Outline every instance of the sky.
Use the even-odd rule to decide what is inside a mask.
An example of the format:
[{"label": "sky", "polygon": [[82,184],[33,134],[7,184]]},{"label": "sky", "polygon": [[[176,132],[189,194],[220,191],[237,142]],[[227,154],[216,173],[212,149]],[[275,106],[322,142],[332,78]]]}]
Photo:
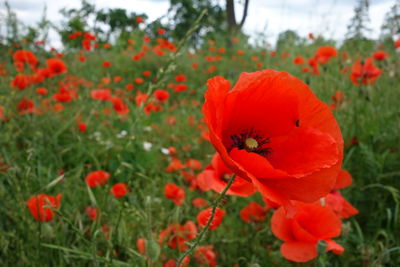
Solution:
[{"label": "sky", "polygon": [[[347,26],[354,13],[354,8],[358,0],[250,0],[247,19],[244,28],[244,32],[250,35],[254,40],[258,34],[262,33],[271,44],[275,43],[279,33],[289,29],[294,30],[301,36],[305,36],[311,32],[315,35],[321,35],[327,38],[338,40],[343,40],[347,30]],[[47,18],[58,26],[63,17],[58,11],[63,7],[72,8],[76,8],[80,7],[80,0],[8,0],[12,8],[24,25],[34,25],[39,21],[42,16],[44,6],[47,5]],[[140,13],[147,13],[150,22],[166,14],[169,7],[169,0],[90,0],[99,8],[124,8],[130,11]],[[372,30],[368,37],[373,38],[379,38],[380,30],[385,15],[395,3],[395,0],[370,0],[369,16],[371,21],[369,26]],[[51,46],[60,47],[61,43],[57,33],[53,31],[50,35]],[[4,4],[1,0],[0,5],[0,23],[4,25]],[[236,15],[238,21],[241,18],[242,6],[237,4],[236,7]],[[223,5],[225,0],[219,0]]]}]

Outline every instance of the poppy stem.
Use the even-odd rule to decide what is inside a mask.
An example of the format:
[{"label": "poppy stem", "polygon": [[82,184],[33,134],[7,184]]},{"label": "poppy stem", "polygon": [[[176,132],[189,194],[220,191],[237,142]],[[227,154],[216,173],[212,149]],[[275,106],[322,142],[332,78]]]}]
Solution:
[{"label": "poppy stem", "polygon": [[228,190],[232,184],[236,177],[236,174],[233,174],[229,180],[226,186],[219,196],[215,201],[213,204],[210,218],[208,219],[207,223],[198,235],[192,244],[190,244],[189,249],[186,250],[178,259],[177,263],[177,267],[180,267],[185,257],[193,253],[194,249],[198,246],[204,235],[208,230],[214,218],[216,210],[221,201],[225,196]]}]

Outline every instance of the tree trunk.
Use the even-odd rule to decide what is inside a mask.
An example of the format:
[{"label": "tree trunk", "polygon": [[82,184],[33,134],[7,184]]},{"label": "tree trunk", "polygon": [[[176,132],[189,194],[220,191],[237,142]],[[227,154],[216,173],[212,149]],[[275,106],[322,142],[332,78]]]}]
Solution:
[{"label": "tree trunk", "polygon": [[234,0],[226,0],[226,9],[227,17],[228,31],[230,35],[234,34],[242,28],[244,24],[247,17],[248,11],[249,1],[251,0],[245,0],[244,6],[244,10],[242,16],[242,18],[239,24],[237,24],[235,14],[235,5]]}]

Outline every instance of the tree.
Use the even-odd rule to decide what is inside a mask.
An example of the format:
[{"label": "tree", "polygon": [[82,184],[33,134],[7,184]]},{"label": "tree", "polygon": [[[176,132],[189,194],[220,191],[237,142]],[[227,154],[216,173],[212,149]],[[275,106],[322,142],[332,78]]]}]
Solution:
[{"label": "tree", "polygon": [[242,18],[238,24],[236,20],[235,9],[235,4],[234,0],[226,0],[226,11],[228,28],[228,32],[232,35],[236,34],[237,32],[241,30],[244,24],[247,17],[249,2],[249,0],[245,0],[244,4],[244,8],[242,16]]},{"label": "tree", "polygon": [[359,0],[357,5],[354,10],[354,15],[350,22],[350,23],[347,28],[348,30],[346,37],[348,39],[366,39],[365,34],[366,32],[370,32],[372,30],[366,25],[370,22],[369,15],[369,0]]},{"label": "tree", "polygon": [[391,38],[396,35],[400,34],[400,0],[397,0],[395,4],[391,7],[390,11],[387,12],[385,16],[384,22],[381,28],[383,37],[386,36],[390,38]]},{"label": "tree", "polygon": [[170,0],[170,6],[168,14],[170,20],[169,24],[174,27],[170,27],[174,29],[172,33],[173,37],[180,40],[192,26],[195,21],[202,11],[206,9],[208,14],[196,32],[193,33],[192,41],[195,43],[201,37],[225,32],[225,11],[216,0]]}]

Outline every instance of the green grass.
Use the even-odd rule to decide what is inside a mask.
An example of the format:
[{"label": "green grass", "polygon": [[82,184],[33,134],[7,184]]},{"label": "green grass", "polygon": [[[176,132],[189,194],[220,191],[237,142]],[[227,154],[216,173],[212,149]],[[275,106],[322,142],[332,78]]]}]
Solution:
[{"label": "green grass", "polygon": [[[36,84],[21,92],[8,86],[17,72],[13,66],[11,55],[3,55],[1,62],[10,74],[0,77],[0,103],[8,120],[0,123],[0,157],[7,166],[0,174],[0,266],[159,266],[168,259],[178,258],[180,253],[165,246],[158,248],[158,234],[170,224],[195,220],[199,210],[191,205],[192,198],[202,197],[211,202],[219,196],[213,192],[191,191],[179,172],[167,173],[168,157],[161,153],[161,148],[176,147],[179,159],[183,162],[190,158],[198,159],[206,166],[215,150],[200,136],[201,132],[196,126],[202,121],[201,106],[208,78],[219,74],[234,82],[241,72],[256,71],[256,62],[251,61],[251,56],[258,56],[264,67],[286,71],[306,82],[322,101],[332,103],[331,97],[337,89],[343,91],[345,96],[343,106],[334,112],[342,131],[346,146],[345,150],[344,167],[353,175],[353,185],[343,190],[343,195],[359,210],[359,214],[343,222],[343,234],[336,240],[346,248],[342,256],[324,253],[315,260],[304,264],[291,264],[280,255],[279,248],[281,242],[271,234],[269,223],[273,211],[261,225],[251,225],[239,219],[239,211],[252,200],[262,203],[260,194],[247,198],[227,196],[221,206],[228,212],[218,230],[207,233],[200,245],[214,245],[219,266],[256,266],[292,266],[400,266],[399,194],[400,182],[400,113],[399,109],[400,87],[399,58],[393,48],[387,48],[391,58],[380,64],[382,75],[373,86],[354,86],[347,75],[339,73],[343,66],[351,67],[359,52],[364,58],[374,51],[350,51],[350,62],[342,61],[340,57],[331,59],[318,76],[303,72],[291,61],[297,55],[312,56],[318,46],[311,43],[297,46],[271,57],[260,48],[248,46],[229,48],[220,61],[209,63],[203,57],[213,54],[207,51],[208,46],[191,58],[186,53],[174,59],[172,67],[166,75],[166,82],[174,82],[175,74],[186,74],[188,90],[181,93],[173,93],[161,111],[147,115],[134,102],[136,90],[147,91],[151,80],[168,59],[150,53],[138,62],[131,60],[134,51],[111,49],[86,53],[87,61],[83,63],[77,59],[78,52],[68,51],[63,59],[68,67],[68,74],[90,81],[94,86],[78,85],[79,98],[64,104],[64,110],[59,113],[48,111],[41,115],[31,114],[19,115],[15,106],[22,97],[31,98],[38,108],[45,97],[49,99],[57,90],[58,83],[66,74],[51,78],[39,86],[49,89],[48,97],[35,95]],[[122,76],[122,82],[105,85],[115,93],[119,88],[125,93],[130,112],[126,117],[118,116],[114,111],[108,116],[101,111],[106,107],[112,109],[111,103],[101,103],[90,98],[90,89],[97,89],[102,77]],[[53,221],[41,224],[34,220],[25,204],[29,197],[38,193],[63,194],[61,206]],[[83,180],[88,172],[99,169],[108,171],[112,176],[106,186],[89,189]],[[186,193],[185,205],[178,207],[163,195],[165,183],[175,183],[183,187]],[[110,186],[118,182],[126,182],[132,191],[127,197],[116,199],[109,194]],[[132,83],[135,77],[141,77],[144,70],[151,70],[152,76],[129,92],[124,89],[125,84]],[[99,219],[93,223],[85,214],[85,206],[97,206],[100,211]],[[145,258],[137,251],[136,241],[141,236],[148,241],[148,254]],[[83,134],[77,130],[76,121],[78,115],[87,125],[87,131]],[[101,225],[110,226],[110,235],[107,239],[101,230]],[[176,124],[172,126],[165,122],[170,115],[176,117]],[[59,170],[64,170],[64,178],[57,183],[52,183],[59,175]],[[106,59],[113,65],[106,70],[100,65]],[[216,73],[204,73],[211,64],[216,66]],[[245,55],[233,57],[237,49],[245,50]],[[149,152],[144,149],[143,142],[153,143]],[[192,116],[195,122],[194,126],[188,125],[188,116]],[[357,137],[358,145],[348,145],[353,137]],[[42,66],[48,55],[41,54],[40,59]],[[283,52],[290,52],[289,58],[281,59]],[[197,70],[190,68],[193,62],[200,64]],[[199,101],[201,105],[193,106],[191,100]],[[167,83],[161,83],[159,88],[167,89]],[[121,131],[127,131],[127,136],[120,137]],[[193,258],[190,264],[197,266]],[[135,51],[140,47],[140,39]]]}]

